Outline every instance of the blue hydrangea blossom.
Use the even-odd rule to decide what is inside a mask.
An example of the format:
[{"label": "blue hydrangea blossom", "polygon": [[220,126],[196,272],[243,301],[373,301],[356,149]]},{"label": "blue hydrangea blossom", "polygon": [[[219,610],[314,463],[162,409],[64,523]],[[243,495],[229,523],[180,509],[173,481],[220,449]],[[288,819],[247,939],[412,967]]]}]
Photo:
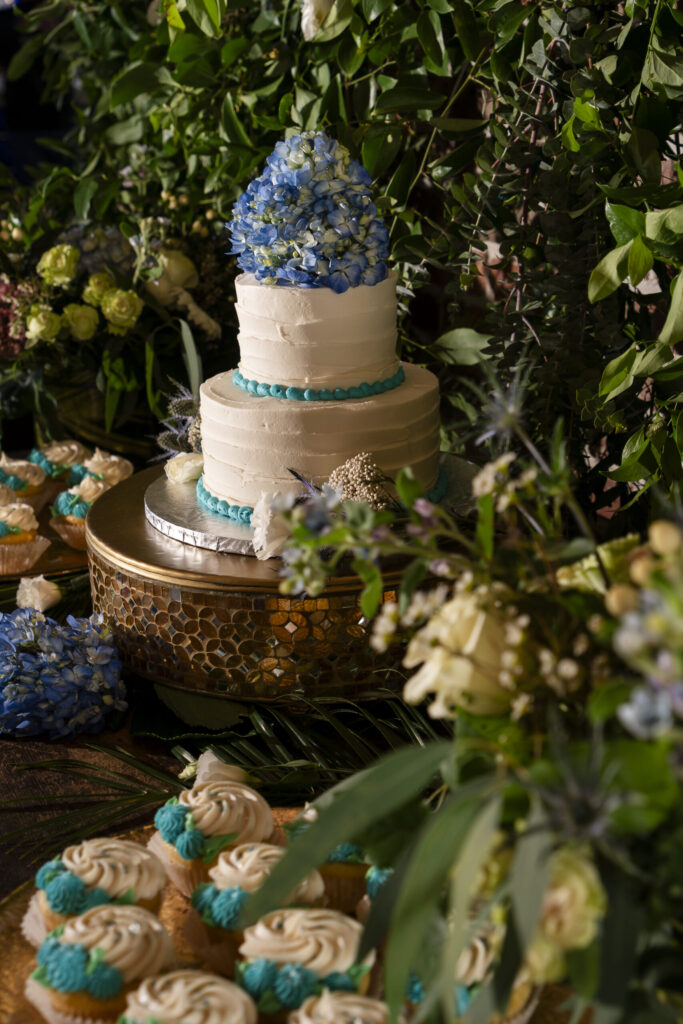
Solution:
[{"label": "blue hydrangea blossom", "polygon": [[46,732],[52,738],[72,736],[82,732],[97,733],[104,727],[107,711],[126,709],[125,689],[121,679],[121,665],[111,632],[99,615],[84,620],[69,617],[64,627],[33,609],[18,609],[10,614],[0,613],[0,732],[28,736]]},{"label": "blue hydrangea blossom", "polygon": [[378,213],[370,191],[371,179],[364,167],[351,157],[347,149],[325,134],[308,131],[279,142],[267,160],[264,172],[250,183],[233,207],[233,220],[227,225],[232,237],[231,253],[237,255],[240,268],[266,283],[310,287],[328,287],[339,294],[360,284],[375,285],[387,276],[388,232]]}]

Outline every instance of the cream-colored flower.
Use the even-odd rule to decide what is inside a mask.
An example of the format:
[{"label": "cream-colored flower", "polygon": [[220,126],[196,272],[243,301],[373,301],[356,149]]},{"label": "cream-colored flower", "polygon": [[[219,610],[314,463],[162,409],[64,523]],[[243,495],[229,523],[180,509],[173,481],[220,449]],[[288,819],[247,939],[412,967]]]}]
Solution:
[{"label": "cream-colored flower", "polygon": [[513,693],[501,684],[499,677],[503,668],[503,655],[507,648],[505,634],[506,619],[498,609],[486,607],[482,599],[473,593],[461,592],[446,603],[410,641],[403,664],[410,669],[421,663],[423,667],[406,684],[403,696],[410,703],[419,703],[432,691],[437,697],[428,709],[431,717],[452,717],[456,706],[476,714],[502,714],[509,708]]},{"label": "cream-colored flower", "polygon": [[42,575],[34,577],[22,577],[17,590],[16,603],[18,608],[31,608],[43,612],[55,605],[61,600],[61,592],[59,586],[46,578]]},{"label": "cream-colored flower", "polygon": [[164,465],[166,475],[171,482],[176,483],[185,483],[198,480],[202,473],[203,469],[203,456],[199,453],[180,453],[167,461]]},{"label": "cream-colored flower", "polygon": [[543,937],[563,950],[584,948],[591,944],[597,933],[598,925],[606,910],[606,895],[596,868],[588,851],[580,847],[565,846],[553,853],[550,866],[550,882],[545,894],[541,911],[540,928]]},{"label": "cream-colored flower", "polygon": [[82,294],[82,298],[84,302],[92,306],[99,306],[105,294],[113,288],[115,283],[113,278],[108,272],[100,272],[90,276]]},{"label": "cream-colored flower", "polygon": [[279,494],[269,494],[263,491],[254,507],[251,518],[251,526],[254,532],[252,544],[256,555],[259,560],[263,560],[280,555],[291,535],[290,528],[274,506],[273,502]]},{"label": "cream-colored flower", "polygon": [[26,319],[26,337],[29,343],[26,347],[30,347],[38,341],[50,341],[56,338],[63,324],[62,317],[48,308],[33,305]]},{"label": "cream-colored flower", "polygon": [[539,985],[560,981],[566,973],[566,965],[562,950],[554,943],[547,940],[541,935],[537,935],[527,951],[522,977],[526,976],[532,983]]},{"label": "cream-colored flower", "polygon": [[662,556],[672,555],[679,551],[683,540],[683,536],[680,529],[675,523],[665,520],[656,520],[650,524],[648,532],[648,537],[651,549],[656,554]]},{"label": "cream-colored flower", "polygon": [[80,256],[79,250],[73,246],[66,244],[59,244],[44,252],[37,265],[37,273],[49,284],[59,286],[66,286],[75,276]]},{"label": "cream-colored flower", "polygon": [[639,601],[638,591],[627,584],[615,584],[609,588],[605,596],[605,606],[608,612],[614,616],[620,616],[637,608]]},{"label": "cream-colored flower", "polygon": [[101,302],[102,312],[108,322],[108,330],[115,334],[124,334],[134,326],[144,307],[144,303],[134,290],[112,288],[104,293]]},{"label": "cream-colored flower", "polygon": [[79,341],[88,341],[96,334],[99,322],[99,317],[96,309],[89,305],[80,305],[71,303],[65,306],[63,315],[73,338]]},{"label": "cream-colored flower", "polygon": [[306,41],[312,41],[320,30],[333,5],[334,0],[303,0],[301,12],[301,27],[303,36]]}]

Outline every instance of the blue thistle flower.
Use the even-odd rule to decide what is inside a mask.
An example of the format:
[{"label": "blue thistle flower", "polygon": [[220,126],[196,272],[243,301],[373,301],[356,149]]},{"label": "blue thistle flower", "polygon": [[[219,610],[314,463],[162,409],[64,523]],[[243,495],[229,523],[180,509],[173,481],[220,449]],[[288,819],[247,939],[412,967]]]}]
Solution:
[{"label": "blue thistle flower", "polygon": [[233,206],[233,218],[228,225],[232,241],[231,253],[236,254],[241,269],[268,283],[309,287],[328,287],[339,294],[360,284],[373,285],[387,277],[388,231],[378,214],[370,192],[371,177],[361,164],[351,158],[347,149],[323,133],[308,131],[278,142],[267,160],[263,173],[252,181]]}]

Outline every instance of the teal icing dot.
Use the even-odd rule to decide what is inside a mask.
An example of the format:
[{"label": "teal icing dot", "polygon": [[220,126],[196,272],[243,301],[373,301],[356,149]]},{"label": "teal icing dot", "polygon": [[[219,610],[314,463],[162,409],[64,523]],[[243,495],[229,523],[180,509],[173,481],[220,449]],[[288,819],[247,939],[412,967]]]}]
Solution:
[{"label": "teal icing dot", "polygon": [[264,383],[257,383],[256,394],[260,397],[264,397],[270,395],[270,386]]},{"label": "teal icing dot", "polygon": [[173,844],[177,838],[185,830],[185,809],[178,804],[168,804],[167,804],[158,809],[154,818],[154,823],[164,841]]},{"label": "teal icing dot", "polygon": [[372,388],[366,381],[360,384],[360,389],[364,397],[369,397],[372,393]]},{"label": "teal icing dot", "polygon": [[272,988],[277,977],[277,969],[275,964],[268,959],[260,958],[247,964],[241,974],[241,979],[244,989],[257,1001],[267,991]]},{"label": "teal icing dot", "polygon": [[121,972],[114,966],[101,961],[97,965],[87,976],[87,991],[96,998],[104,1000],[109,999],[118,994],[122,989],[124,982]]},{"label": "teal icing dot", "polygon": [[282,385],[276,384],[271,386],[271,393],[273,397],[280,398],[286,398],[286,388]]},{"label": "teal icing dot", "polygon": [[246,386],[248,391],[253,394],[257,394],[258,382],[254,380],[248,380]]},{"label": "teal icing dot", "polygon": [[356,991],[356,986],[348,973],[336,971],[331,973],[324,978],[322,982],[323,986],[331,990],[344,991]]},{"label": "teal icing dot", "polygon": [[320,389],[320,400],[326,401],[334,400],[334,393],[328,389]]},{"label": "teal icing dot", "polygon": [[84,893],[83,904],[81,912],[82,913],[96,906],[104,905],[110,903],[111,899],[108,893],[104,890],[98,887],[94,887]]},{"label": "teal icing dot", "polygon": [[88,964],[88,954],[83,946],[75,944],[61,944],[60,949],[51,956],[45,966],[48,980],[52,988],[62,992],[75,992],[86,988],[88,979],[86,968]]},{"label": "teal icing dot", "polygon": [[247,525],[249,525],[251,521],[251,517],[253,509],[248,506],[241,506],[238,511],[237,518],[239,521]]},{"label": "teal icing dot", "polygon": [[233,886],[218,892],[213,902],[212,913],[217,926],[227,929],[234,929],[238,922],[244,905],[248,898],[248,893],[238,886]]},{"label": "teal icing dot", "polygon": [[60,858],[56,858],[49,861],[42,865],[35,876],[36,886],[40,889],[44,889],[46,884],[54,877],[66,870]]},{"label": "teal icing dot", "polygon": [[334,396],[335,400],[343,400],[347,398],[347,393],[345,389],[339,388],[334,389]]},{"label": "teal icing dot", "polygon": [[286,397],[291,400],[300,401],[304,399],[304,392],[301,388],[295,387],[289,387],[286,391]]},{"label": "teal icing dot", "polygon": [[308,388],[304,392],[304,399],[307,401],[316,401],[320,400],[320,393],[314,389]]},{"label": "teal icing dot", "polygon": [[301,964],[291,963],[282,966],[278,972],[273,988],[275,995],[285,1007],[293,1009],[299,1007],[304,1000],[314,993],[318,983],[318,975]]},{"label": "teal icing dot", "polygon": [[193,860],[201,855],[204,845],[204,836],[199,830],[191,829],[180,834],[175,841],[175,845],[176,849],[182,858],[186,860]]},{"label": "teal icing dot", "polygon": [[44,892],[51,909],[57,913],[66,915],[77,914],[82,911],[85,891],[85,886],[82,879],[68,871],[64,871],[51,879],[45,886]]},{"label": "teal icing dot", "polygon": [[355,399],[359,399],[364,397],[361,387],[354,386],[349,389],[349,394],[350,398]]}]

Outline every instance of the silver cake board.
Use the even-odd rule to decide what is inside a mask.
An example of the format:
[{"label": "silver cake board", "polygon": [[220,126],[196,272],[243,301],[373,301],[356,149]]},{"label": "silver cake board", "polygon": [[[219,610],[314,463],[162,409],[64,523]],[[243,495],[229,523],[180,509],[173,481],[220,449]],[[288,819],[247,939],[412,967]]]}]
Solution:
[{"label": "silver cake board", "polygon": [[[144,502],[146,520],[157,530],[165,536],[183,543],[219,553],[255,556],[253,545],[254,529],[203,509],[197,500],[196,481],[181,483],[172,482],[163,473],[146,488]],[[478,469],[474,464],[452,454],[441,454],[441,468],[447,475],[448,487],[445,497],[440,503],[448,508],[451,513],[462,515],[472,508],[471,481]]]}]

